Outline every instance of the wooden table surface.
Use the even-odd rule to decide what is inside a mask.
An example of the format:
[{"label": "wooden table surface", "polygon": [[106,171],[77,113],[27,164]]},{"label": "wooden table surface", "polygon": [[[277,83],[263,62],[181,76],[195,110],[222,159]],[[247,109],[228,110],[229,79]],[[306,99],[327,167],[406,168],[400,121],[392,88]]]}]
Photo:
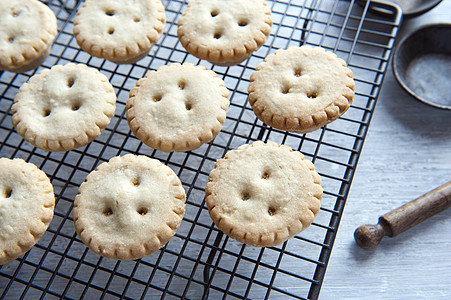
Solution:
[{"label": "wooden table surface", "polygon": [[[353,237],[354,229],[363,224],[376,224],[380,216],[451,180],[451,111],[430,107],[414,99],[399,86],[390,67],[385,80],[351,188],[322,288],[320,299],[451,299],[451,208],[443,212],[395,238],[386,237],[376,250],[361,250],[356,244]],[[425,14],[404,20],[397,39],[425,24],[437,22],[451,22],[451,0],[446,0]]]}]

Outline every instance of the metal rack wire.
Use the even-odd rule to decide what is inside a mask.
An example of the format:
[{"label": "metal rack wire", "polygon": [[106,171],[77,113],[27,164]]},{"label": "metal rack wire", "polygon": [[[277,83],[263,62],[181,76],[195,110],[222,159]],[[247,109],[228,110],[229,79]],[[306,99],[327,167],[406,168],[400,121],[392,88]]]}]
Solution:
[{"label": "metal rack wire", "polygon": [[[231,67],[214,66],[187,54],[178,41],[176,33],[177,21],[187,2],[179,0],[162,0],[166,10],[167,22],[164,35],[146,58],[133,65],[119,65],[92,57],[79,49],[72,34],[73,18],[80,3],[76,0],[50,0],[45,2],[57,14],[59,32],[50,56],[39,69],[21,74],[2,72],[0,76],[0,157],[19,157],[34,163],[48,175],[54,185],[56,198],[55,216],[46,234],[29,252],[11,263],[0,267],[0,298],[41,299],[61,298],[70,299],[92,299],[115,298],[126,299],[183,298],[198,299],[202,298],[277,299],[317,299],[357,163],[374,109],[400,22],[400,12],[394,7],[381,3],[392,16],[372,15],[369,1],[363,4],[340,0],[267,0],[274,22],[271,35],[263,47],[240,65]],[[229,150],[257,140],[270,140],[288,145],[302,152],[314,162],[323,179],[324,195],[320,212],[310,228],[278,247],[258,248],[246,246],[230,239],[216,228],[209,217],[204,200],[204,188],[215,162]],[[173,169],[181,179],[187,193],[187,205],[185,217],[177,234],[160,251],[137,261],[116,261],[99,257],[88,250],[77,237],[74,230],[72,216],[73,201],[79,187],[89,172],[99,164],[115,156],[127,153],[143,154],[159,159]],[[353,105],[342,118],[319,130],[306,134],[289,133],[269,128],[256,119],[247,100],[248,78],[262,60],[277,49],[300,44],[319,45],[333,51],[347,62],[354,73],[356,82],[356,93]],[[164,153],[145,146],[131,134],[125,119],[125,104],[129,91],[147,71],[172,62],[189,62],[203,65],[215,71],[231,91],[229,112],[222,131],[213,141],[194,151],[183,153]],[[39,70],[68,62],[83,63],[98,69],[109,78],[118,95],[116,114],[103,134],[87,146],[66,153],[53,153],[40,150],[23,141],[12,128],[10,110],[14,97],[20,86]]]}]

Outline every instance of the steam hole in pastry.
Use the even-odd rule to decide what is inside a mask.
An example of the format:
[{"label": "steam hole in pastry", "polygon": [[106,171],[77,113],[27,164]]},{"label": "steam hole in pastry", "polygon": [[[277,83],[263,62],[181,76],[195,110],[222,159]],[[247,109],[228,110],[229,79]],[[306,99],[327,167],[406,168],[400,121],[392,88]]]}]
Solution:
[{"label": "steam hole in pastry", "polygon": [[262,176],[262,179],[267,179],[265,180],[269,179],[270,176],[268,172],[264,172]]},{"label": "steam hole in pastry", "polygon": [[113,16],[115,13],[116,12],[112,9],[107,9],[105,12],[105,14],[109,16]]},{"label": "steam hole in pastry", "polygon": [[282,87],[281,93],[284,94],[288,94],[289,92],[289,88],[287,86],[283,86],[285,87]]},{"label": "steam hole in pastry", "polygon": [[15,18],[19,16],[21,12],[22,11],[14,11],[13,13],[12,11],[12,16]]},{"label": "steam hole in pastry", "polygon": [[106,208],[103,212],[104,215],[106,216],[110,216],[114,213],[113,212],[111,208]]},{"label": "steam hole in pastry", "polygon": [[250,199],[250,196],[248,192],[243,192],[241,196],[241,199],[244,201],[246,201]]},{"label": "steam hole in pastry", "polygon": [[112,35],[114,32],[115,31],[114,28],[110,28],[108,31],[108,34]]},{"label": "steam hole in pastry", "polygon": [[73,110],[71,111],[76,111],[80,109],[81,105],[81,103],[77,102],[75,103],[73,103],[71,109]]},{"label": "steam hole in pastry", "polygon": [[268,209],[268,213],[271,217],[272,216],[276,213],[276,209],[273,207],[269,207]]},{"label": "steam hole in pastry", "polygon": [[217,10],[213,10],[212,12],[211,10],[211,15],[212,17],[216,17],[219,13],[219,11]]},{"label": "steam hole in pastry", "polygon": [[134,186],[139,186],[140,184],[140,182],[139,178],[133,178],[131,181]]},{"label": "steam hole in pastry", "polygon": [[137,210],[138,214],[143,215],[143,216],[147,214],[148,213],[148,209],[144,207],[142,208],[141,208]]},{"label": "steam hole in pastry", "polygon": [[134,17],[133,21],[134,19],[134,22],[139,22],[142,20],[138,17]]},{"label": "steam hole in pastry", "polygon": [[13,43],[15,39],[15,37],[11,36],[9,38],[8,36],[8,41],[9,43]]},{"label": "steam hole in pastry", "polygon": [[9,188],[7,188],[4,192],[5,196],[4,194],[5,198],[10,198],[12,193],[12,190]]},{"label": "steam hole in pastry", "polygon": [[192,109],[192,107],[191,103],[186,103],[185,106],[186,110],[188,111]]},{"label": "steam hole in pastry", "polygon": [[316,91],[310,91],[307,93],[307,97],[311,99],[317,98],[318,94],[318,92]]},{"label": "steam hole in pastry", "polygon": [[238,24],[240,27],[243,27],[249,24],[248,20],[243,19],[239,21]]},{"label": "steam hole in pastry", "polygon": [[222,35],[220,32],[216,32],[214,35],[214,39],[220,39]]},{"label": "steam hole in pastry", "polygon": [[185,88],[185,82],[186,81],[182,80],[178,83],[178,87],[181,91],[182,90]]},{"label": "steam hole in pastry", "polygon": [[67,82],[67,86],[70,88],[74,85],[75,81],[76,80],[72,77],[70,77]]},{"label": "steam hole in pastry", "polygon": [[296,69],[294,73],[294,74],[296,77],[300,77],[302,75],[302,71],[300,69]]},{"label": "steam hole in pastry", "polygon": [[44,109],[43,113],[43,117],[48,117],[49,116],[51,112],[50,109],[46,108],[48,109]]},{"label": "steam hole in pastry", "polygon": [[157,95],[153,97],[153,101],[156,102],[157,102],[161,101],[162,97],[161,95]]}]

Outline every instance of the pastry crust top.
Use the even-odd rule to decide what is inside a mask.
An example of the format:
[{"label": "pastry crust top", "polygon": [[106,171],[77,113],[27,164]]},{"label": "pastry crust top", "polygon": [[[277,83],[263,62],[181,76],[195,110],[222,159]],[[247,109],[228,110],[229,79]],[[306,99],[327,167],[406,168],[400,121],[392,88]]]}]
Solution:
[{"label": "pastry crust top", "polygon": [[88,175],[85,182],[81,186],[75,200],[73,214],[76,232],[81,240],[94,252],[105,257],[123,260],[131,260],[141,258],[154,252],[166,244],[171,237],[175,234],[181,223],[185,209],[185,192],[178,177],[171,169],[155,159],[129,154],[122,157],[113,157],[109,162],[99,165],[97,169]]},{"label": "pastry crust top", "polygon": [[266,6],[266,2],[262,0],[248,0],[244,1],[240,0],[195,0],[189,2],[188,7],[184,11],[178,22],[178,36],[182,44],[186,50],[195,56],[201,59],[205,59],[215,64],[224,65],[233,65],[238,63],[247,58],[264,44],[271,31],[272,21],[270,9]]},{"label": "pastry crust top", "polygon": [[44,55],[52,44],[57,34],[57,24],[56,17],[49,7],[42,3],[36,0],[6,0],[0,2],[0,70],[15,71]]},{"label": "pastry crust top", "polygon": [[299,132],[307,132],[315,130],[333,121],[343,114],[350,106],[353,100],[355,85],[352,71],[346,67],[346,63],[331,52],[319,47],[303,46],[299,47],[291,47],[285,50],[279,50],[267,57],[264,62],[258,65],[256,71],[251,75],[248,89],[249,93],[249,101],[258,118],[268,125],[278,129]]},{"label": "pastry crust top", "polygon": [[58,64],[50,69],[43,70],[22,85],[14,99],[15,103],[12,107],[12,122],[18,133],[27,141],[41,149],[51,151],[68,151],[79,147],[88,143],[98,136],[109,123],[115,111],[116,95],[112,86],[106,77],[98,71],[85,65],[69,63],[63,66]]},{"label": "pastry crust top", "polygon": [[168,66],[162,66],[156,71],[148,72],[145,78],[139,80],[136,87],[130,91],[130,98],[127,102],[127,119],[131,129],[138,138],[150,147],[164,151],[186,151],[195,149],[212,140],[220,131],[225,120],[229,102],[228,98],[229,92],[220,78],[212,70],[207,70],[202,66],[195,66],[189,63],[182,64],[174,63]]},{"label": "pastry crust top", "polygon": [[218,160],[209,177],[209,182],[206,187],[206,201],[210,215],[217,227],[229,236],[237,241],[259,247],[278,245],[302,231],[311,224],[319,211],[322,195],[321,180],[312,163],[304,158],[300,152],[294,151],[289,147],[272,142],[264,143],[259,141],[249,145],[247,144],[228,152],[223,159]]},{"label": "pastry crust top", "polygon": [[0,265],[5,264],[15,259],[29,250],[41,237],[47,229],[53,217],[53,212],[55,201],[53,191],[53,187],[45,173],[37,168],[33,163],[27,163],[21,159],[16,159],[0,158]]},{"label": "pastry crust top", "polygon": [[165,14],[164,7],[160,0],[87,0],[79,10],[74,20],[74,26],[73,31],[77,42],[83,50],[94,56],[107,59],[111,61],[120,63],[147,53],[160,37],[163,31],[165,23]]}]

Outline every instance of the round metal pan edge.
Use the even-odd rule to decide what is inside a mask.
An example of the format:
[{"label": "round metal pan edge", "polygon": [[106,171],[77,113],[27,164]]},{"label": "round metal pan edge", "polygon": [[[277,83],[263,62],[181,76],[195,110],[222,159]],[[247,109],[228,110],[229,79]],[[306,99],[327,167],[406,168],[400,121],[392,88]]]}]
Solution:
[{"label": "round metal pan edge", "polygon": [[[448,67],[451,63],[451,40],[445,37],[451,36],[451,23],[433,23],[421,27],[400,40],[393,54],[392,65],[393,63],[393,72],[398,82],[407,92],[420,101],[424,103],[438,108],[451,110],[451,98],[437,99],[441,97],[451,97],[448,92],[451,88],[449,81]],[[423,92],[418,84],[427,88]],[[420,70],[422,72],[415,72]]]}]

